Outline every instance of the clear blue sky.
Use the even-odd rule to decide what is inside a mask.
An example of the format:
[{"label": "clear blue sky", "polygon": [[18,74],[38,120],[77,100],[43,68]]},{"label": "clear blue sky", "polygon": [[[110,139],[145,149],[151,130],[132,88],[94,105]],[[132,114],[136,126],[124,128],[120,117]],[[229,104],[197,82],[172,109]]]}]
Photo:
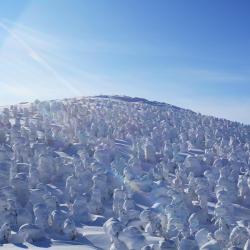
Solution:
[{"label": "clear blue sky", "polygon": [[200,112],[243,122],[250,124],[250,0],[181,0],[135,0],[109,0],[105,1],[89,0],[2,0],[0,4],[0,105],[28,100],[102,94],[121,94],[144,97],[155,100],[163,101]]}]

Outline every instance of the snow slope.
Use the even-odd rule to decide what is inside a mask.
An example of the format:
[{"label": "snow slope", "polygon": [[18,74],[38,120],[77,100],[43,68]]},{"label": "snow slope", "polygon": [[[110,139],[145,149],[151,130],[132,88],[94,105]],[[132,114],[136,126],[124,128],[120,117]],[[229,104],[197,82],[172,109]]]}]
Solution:
[{"label": "snow slope", "polygon": [[250,234],[250,126],[200,114],[168,104],[123,96],[105,96],[101,96],[47,101],[21,104],[3,108],[0,114],[0,241],[5,249],[36,249],[40,248],[59,249],[111,249],[115,250],[142,249],[223,249],[235,247],[248,249]]}]

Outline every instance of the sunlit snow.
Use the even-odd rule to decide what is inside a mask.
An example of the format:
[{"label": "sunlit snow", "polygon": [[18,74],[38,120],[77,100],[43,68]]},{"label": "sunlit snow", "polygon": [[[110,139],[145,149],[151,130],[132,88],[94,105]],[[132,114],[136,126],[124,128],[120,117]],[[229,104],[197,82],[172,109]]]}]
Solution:
[{"label": "sunlit snow", "polygon": [[48,247],[54,249],[76,249],[149,250],[178,249],[182,250],[203,249],[250,249],[250,127],[242,124],[199,114],[167,104],[148,101],[144,99],[115,96],[92,97],[24,103],[2,108],[0,116],[0,240],[5,249],[12,249]]}]

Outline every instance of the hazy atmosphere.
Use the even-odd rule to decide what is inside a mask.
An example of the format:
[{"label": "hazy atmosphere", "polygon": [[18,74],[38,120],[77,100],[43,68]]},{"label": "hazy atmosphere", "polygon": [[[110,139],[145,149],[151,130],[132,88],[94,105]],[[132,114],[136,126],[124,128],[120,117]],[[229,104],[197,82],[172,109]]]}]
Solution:
[{"label": "hazy atmosphere", "polygon": [[250,250],[250,31],[250,0],[244,0],[34,0],[0,0],[0,250],[41,250]]},{"label": "hazy atmosphere", "polygon": [[227,0],[217,1],[152,1],[94,1],[38,0],[34,1],[15,0],[1,2],[0,19],[0,105],[10,104],[38,99],[45,100],[66,97],[105,94],[115,94],[144,97],[153,100],[163,101],[199,112],[246,123],[250,123],[249,109],[250,105],[250,37],[249,28],[250,18],[249,14],[250,4],[248,0],[238,1]]}]

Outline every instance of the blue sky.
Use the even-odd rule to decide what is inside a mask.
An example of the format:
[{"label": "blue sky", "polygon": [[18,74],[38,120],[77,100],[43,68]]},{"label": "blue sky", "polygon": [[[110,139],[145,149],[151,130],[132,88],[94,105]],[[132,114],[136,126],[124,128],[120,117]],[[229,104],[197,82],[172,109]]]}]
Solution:
[{"label": "blue sky", "polygon": [[250,124],[250,17],[249,13],[250,5],[249,0],[188,0],[160,0],[156,1],[142,0],[109,0],[105,1],[89,0],[6,0],[0,2],[0,105],[15,103],[26,100],[45,99],[102,94],[122,94],[142,97],[162,101],[203,113],[239,121]]}]

